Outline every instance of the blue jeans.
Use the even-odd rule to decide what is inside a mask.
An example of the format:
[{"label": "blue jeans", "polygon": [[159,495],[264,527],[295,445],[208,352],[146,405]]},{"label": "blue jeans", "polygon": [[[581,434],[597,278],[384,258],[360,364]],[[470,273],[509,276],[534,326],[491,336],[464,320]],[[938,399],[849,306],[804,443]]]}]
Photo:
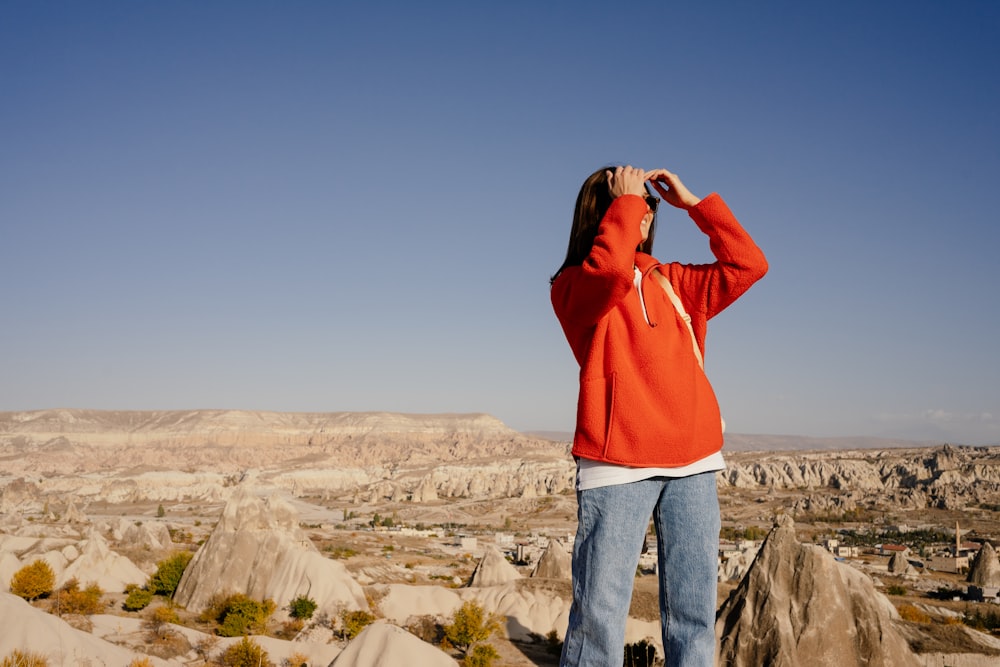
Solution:
[{"label": "blue jeans", "polygon": [[663,641],[667,667],[712,667],[715,656],[715,620],[717,597],[718,547],[721,524],[714,472],[679,478],[659,477],[632,483],[578,491],[578,528],[573,554],[573,599],[560,667],[616,667],[623,662],[625,628],[638,561],[651,514],[654,520],[658,546],[659,595]]}]

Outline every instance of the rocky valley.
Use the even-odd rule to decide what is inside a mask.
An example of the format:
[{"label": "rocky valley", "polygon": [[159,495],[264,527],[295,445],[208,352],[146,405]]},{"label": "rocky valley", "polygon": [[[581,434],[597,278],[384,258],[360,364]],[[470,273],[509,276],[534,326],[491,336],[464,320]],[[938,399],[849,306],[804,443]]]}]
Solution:
[{"label": "rocky valley", "polygon": [[[53,410],[0,414],[0,590],[7,591],[16,572],[40,558],[52,567],[57,585],[97,583],[103,593],[100,614],[54,614],[52,596],[27,601],[1,591],[0,628],[0,659],[14,650],[45,652],[50,664],[124,665],[145,657],[154,665],[210,665],[236,639],[222,638],[203,614],[222,593],[238,593],[276,605],[267,626],[252,634],[275,664],[344,665],[453,665],[462,654],[440,649],[440,629],[468,601],[499,617],[502,630],[489,641],[499,655],[494,665],[554,665],[569,606],[569,551],[575,528],[574,466],[567,442],[518,433],[489,415],[406,415],[390,413],[281,413],[222,411],[124,412]],[[966,599],[970,583],[988,594],[1000,586],[1000,562],[990,545],[1000,540],[1000,454],[993,448],[877,441],[820,441],[805,438],[728,435],[727,470],[717,476],[724,526],[720,547],[720,665],[912,665],[970,667],[1000,663],[1000,641],[989,633],[1000,606]],[[646,565],[637,574],[627,641],[660,647],[655,576]],[[127,587],[145,586],[161,562],[181,551],[191,556],[175,592],[136,612],[123,609]],[[316,603],[316,616],[298,625],[288,606],[303,596]],[[356,611],[376,621],[348,639],[343,620]],[[167,607],[177,616],[151,630],[150,615]],[[967,581],[976,561],[982,561],[983,580]]]}]

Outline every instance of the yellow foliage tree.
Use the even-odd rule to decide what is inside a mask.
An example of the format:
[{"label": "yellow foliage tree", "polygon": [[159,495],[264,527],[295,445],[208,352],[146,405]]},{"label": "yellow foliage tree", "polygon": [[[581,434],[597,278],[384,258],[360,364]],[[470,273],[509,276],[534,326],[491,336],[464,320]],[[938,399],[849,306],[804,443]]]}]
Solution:
[{"label": "yellow foliage tree", "polygon": [[11,593],[19,596],[30,602],[53,592],[55,584],[55,575],[52,569],[46,561],[39,559],[17,571],[13,576],[9,585]]}]

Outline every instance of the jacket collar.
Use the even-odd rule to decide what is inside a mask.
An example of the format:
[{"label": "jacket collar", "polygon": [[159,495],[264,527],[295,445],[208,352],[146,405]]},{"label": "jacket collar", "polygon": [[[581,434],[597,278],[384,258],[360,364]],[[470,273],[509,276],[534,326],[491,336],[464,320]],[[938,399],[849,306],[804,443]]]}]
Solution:
[{"label": "jacket collar", "polygon": [[651,269],[660,264],[660,262],[654,257],[642,252],[635,252],[634,264],[640,271],[644,275]]}]

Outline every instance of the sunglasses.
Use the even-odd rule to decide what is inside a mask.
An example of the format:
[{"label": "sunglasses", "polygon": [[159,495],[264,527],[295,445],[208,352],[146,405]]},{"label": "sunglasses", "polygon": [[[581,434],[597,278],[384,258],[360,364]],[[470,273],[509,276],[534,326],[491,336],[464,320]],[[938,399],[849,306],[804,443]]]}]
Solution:
[{"label": "sunglasses", "polygon": [[651,195],[645,195],[644,199],[651,212],[656,213],[658,205],[660,200],[656,197]]}]

